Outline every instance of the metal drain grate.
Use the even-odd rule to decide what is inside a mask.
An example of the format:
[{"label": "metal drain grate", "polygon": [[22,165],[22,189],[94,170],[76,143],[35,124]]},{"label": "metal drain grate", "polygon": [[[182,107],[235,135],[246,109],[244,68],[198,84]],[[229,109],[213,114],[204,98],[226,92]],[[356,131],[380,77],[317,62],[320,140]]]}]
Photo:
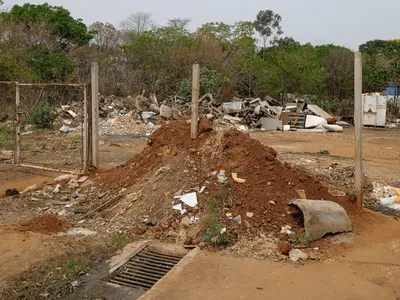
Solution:
[{"label": "metal drain grate", "polygon": [[115,271],[110,280],[110,282],[119,285],[148,290],[174,267],[183,257],[162,254],[144,249],[137,254],[121,267]]}]

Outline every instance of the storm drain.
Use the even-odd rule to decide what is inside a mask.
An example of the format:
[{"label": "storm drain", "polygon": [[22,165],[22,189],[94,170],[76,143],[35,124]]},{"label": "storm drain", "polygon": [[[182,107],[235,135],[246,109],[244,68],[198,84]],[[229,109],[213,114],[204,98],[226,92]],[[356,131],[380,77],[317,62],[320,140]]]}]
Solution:
[{"label": "storm drain", "polygon": [[172,269],[184,256],[175,256],[159,253],[144,249],[138,253],[126,263],[112,274],[110,281],[112,283],[124,286],[146,290],[148,290]]}]

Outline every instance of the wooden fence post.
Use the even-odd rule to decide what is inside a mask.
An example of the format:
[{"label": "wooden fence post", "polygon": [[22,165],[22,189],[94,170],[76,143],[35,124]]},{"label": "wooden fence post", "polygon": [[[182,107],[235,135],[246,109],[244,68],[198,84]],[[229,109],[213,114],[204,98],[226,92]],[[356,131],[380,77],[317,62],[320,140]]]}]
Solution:
[{"label": "wooden fence post", "polygon": [[362,144],[363,115],[363,108],[362,85],[362,58],[360,52],[355,52],[355,68],[354,72],[355,84],[355,95],[354,99],[355,105],[354,117],[355,123],[355,184],[355,195],[357,199],[357,203],[360,208],[364,207],[363,206],[363,167]]},{"label": "wooden fence post", "polygon": [[199,64],[194,64],[193,67],[193,74],[192,93],[192,97],[191,118],[191,137],[192,139],[196,139],[198,134],[198,109],[200,90],[200,68]]},{"label": "wooden fence post", "polygon": [[16,112],[15,110],[16,116],[15,136],[14,157],[14,164],[20,164],[20,136],[21,132],[20,109],[20,88],[18,83],[16,83],[16,94],[15,98]]}]

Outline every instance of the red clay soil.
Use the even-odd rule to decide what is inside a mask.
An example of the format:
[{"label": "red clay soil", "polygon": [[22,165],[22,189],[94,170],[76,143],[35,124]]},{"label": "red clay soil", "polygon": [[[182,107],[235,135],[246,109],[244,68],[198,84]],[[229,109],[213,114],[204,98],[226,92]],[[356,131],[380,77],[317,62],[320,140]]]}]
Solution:
[{"label": "red clay soil", "polygon": [[192,140],[190,136],[190,124],[184,120],[178,121],[162,126],[154,132],[148,141],[147,146],[142,152],[135,156],[120,168],[107,171],[100,175],[99,183],[104,185],[107,188],[118,188],[131,186],[145,177],[149,171],[163,161],[163,152],[167,151],[169,156],[178,154],[178,150],[182,150],[198,149],[212,134],[212,128],[210,122],[205,119],[201,119],[199,123],[199,134],[198,139]]},{"label": "red clay soil", "polygon": [[46,215],[48,216],[42,216],[28,221],[21,224],[16,229],[21,232],[33,232],[48,235],[55,233],[64,232],[68,230],[71,226],[69,222],[59,219],[54,216]]},{"label": "red clay soil", "polygon": [[[196,141],[190,138],[190,125],[184,121],[173,122],[158,129],[151,137],[146,148],[138,155],[132,158],[124,167],[110,171],[100,177],[100,181],[108,188],[126,188],[147,177],[149,171],[167,161],[168,157],[180,154],[190,155],[190,160],[194,161],[198,170],[209,171],[225,169],[229,178],[225,188],[229,190],[227,202],[221,204],[220,217],[220,222],[226,225],[228,232],[242,233],[246,232],[255,234],[261,231],[279,233],[282,226],[290,225],[301,231],[301,226],[287,212],[289,201],[300,198],[296,190],[305,190],[308,199],[317,200],[329,200],[337,202],[344,207],[351,218],[356,219],[359,213],[350,196],[336,197],[330,194],[326,185],[312,177],[280,162],[274,149],[266,147],[246,134],[233,129],[225,132],[222,139],[218,162],[212,161],[211,157],[217,150],[212,147],[208,149],[209,153],[204,154],[200,157],[205,145],[217,134],[211,128],[207,120],[202,120],[200,125],[201,133]],[[209,185],[207,185],[208,197],[204,194],[199,195],[199,205],[201,210],[207,207],[206,203],[213,194],[217,197],[224,185],[217,183],[217,178],[208,178]],[[239,214],[242,218],[242,224],[237,223],[224,217],[226,212],[231,212],[235,218]],[[245,179],[246,183],[242,184],[234,182],[230,176],[232,172],[238,173],[239,177]],[[202,184],[208,173],[198,175],[199,184]],[[255,214],[252,218],[246,216],[247,212]],[[270,201],[274,201],[276,205],[270,204]]]}]

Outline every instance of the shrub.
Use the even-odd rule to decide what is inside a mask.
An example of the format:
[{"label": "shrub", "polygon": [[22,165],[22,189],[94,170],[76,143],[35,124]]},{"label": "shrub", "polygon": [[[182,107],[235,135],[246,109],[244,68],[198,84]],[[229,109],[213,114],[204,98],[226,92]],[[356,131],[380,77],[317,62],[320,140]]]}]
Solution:
[{"label": "shrub", "polygon": [[41,101],[43,102],[38,102],[34,107],[30,113],[26,121],[26,124],[36,125],[35,126],[40,129],[44,129],[51,128],[55,117],[53,111],[53,109],[49,103],[45,101]]},{"label": "shrub", "polygon": [[12,147],[12,141],[13,139],[12,135],[13,133],[12,128],[8,125],[4,123],[0,123],[0,149],[11,149]]}]

